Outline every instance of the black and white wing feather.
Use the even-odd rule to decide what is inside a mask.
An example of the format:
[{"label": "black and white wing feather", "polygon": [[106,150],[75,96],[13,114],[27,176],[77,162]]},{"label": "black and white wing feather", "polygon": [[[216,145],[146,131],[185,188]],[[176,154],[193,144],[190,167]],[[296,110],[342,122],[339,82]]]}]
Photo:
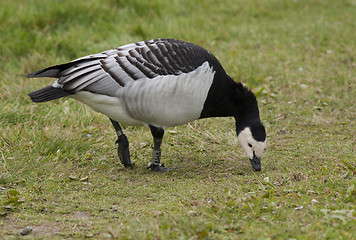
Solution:
[{"label": "black and white wing feather", "polygon": [[58,94],[58,97],[52,98],[48,96],[42,100],[46,101],[61,97],[64,95],[74,94],[80,91],[87,91],[112,96],[116,96],[119,89],[134,81],[142,79],[151,79],[158,76],[173,75],[177,75],[194,71],[204,63],[208,62],[210,67],[222,69],[221,65],[213,55],[202,47],[189,43],[172,39],[156,39],[152,40],[129,44],[110,50],[80,58],[68,63],[51,67],[31,73],[26,77],[53,77],[58,79],[51,87],[62,90],[62,94]]}]

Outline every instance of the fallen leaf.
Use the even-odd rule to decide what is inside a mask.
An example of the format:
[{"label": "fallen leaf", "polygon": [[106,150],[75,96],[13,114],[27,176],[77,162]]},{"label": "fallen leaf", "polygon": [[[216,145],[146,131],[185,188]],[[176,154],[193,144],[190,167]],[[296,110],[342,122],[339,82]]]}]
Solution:
[{"label": "fallen leaf", "polygon": [[72,180],[78,180],[78,177],[73,175],[69,175],[69,179]]},{"label": "fallen leaf", "polygon": [[270,182],[270,178],[269,177],[265,177],[263,180],[264,182],[269,183]]},{"label": "fallen leaf", "polygon": [[87,175],[86,177],[84,177],[78,180],[84,182],[88,182],[89,179]]},{"label": "fallen leaf", "polygon": [[202,239],[208,237],[209,234],[208,233],[206,230],[203,230],[197,233],[197,239]]},{"label": "fallen leaf", "polygon": [[32,226],[27,226],[27,227],[21,230],[20,235],[24,236],[30,234],[31,233],[33,229],[32,230]]}]

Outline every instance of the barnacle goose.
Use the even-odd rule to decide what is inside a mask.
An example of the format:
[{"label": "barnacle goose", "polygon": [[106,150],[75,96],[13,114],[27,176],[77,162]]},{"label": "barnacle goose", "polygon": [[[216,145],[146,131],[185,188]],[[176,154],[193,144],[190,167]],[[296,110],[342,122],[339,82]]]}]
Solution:
[{"label": "barnacle goose", "polygon": [[174,39],[155,39],[129,44],[96,54],[83,57],[67,63],[50,67],[30,73],[27,78],[46,77],[58,78],[53,84],[29,94],[33,102],[45,102],[67,96],[78,100],[109,117],[118,136],[118,155],[122,164],[126,167],[132,167],[129,150],[129,142],[119,123],[138,126],[142,125],[149,126],[154,139],[152,161],[149,168],[155,171],[163,171],[169,169],[160,164],[162,139],[166,128],[183,124],[202,118],[217,117],[234,117],[236,121],[236,130],[239,142],[251,162],[254,171],[261,171],[261,159],[266,140],[266,131],[260,120],[258,105],[254,94],[240,83],[236,83],[227,74],[217,59],[207,50],[194,44]]}]

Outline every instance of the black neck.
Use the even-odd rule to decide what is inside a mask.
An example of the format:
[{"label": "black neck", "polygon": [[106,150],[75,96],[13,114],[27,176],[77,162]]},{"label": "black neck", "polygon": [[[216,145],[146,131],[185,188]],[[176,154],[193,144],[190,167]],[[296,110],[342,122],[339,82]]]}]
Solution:
[{"label": "black neck", "polygon": [[209,92],[202,112],[200,118],[217,117],[226,117],[231,116],[235,117],[237,124],[244,124],[245,121],[250,120],[255,121],[253,120],[259,121],[259,112],[257,103],[255,95],[249,90],[240,83],[235,82],[224,72],[222,73],[216,72],[214,80]]}]

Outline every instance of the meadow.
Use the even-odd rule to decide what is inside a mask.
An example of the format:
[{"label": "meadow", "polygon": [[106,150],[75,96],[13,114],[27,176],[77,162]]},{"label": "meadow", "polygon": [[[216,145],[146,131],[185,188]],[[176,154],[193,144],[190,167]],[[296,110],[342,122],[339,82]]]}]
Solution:
[{"label": "meadow", "polygon": [[[356,0],[226,0],[212,1],[172,0],[131,1],[117,0],[51,0],[1,0],[0,13],[0,239],[19,239],[26,226],[33,230],[23,239],[356,239],[356,155],[355,151],[356,129]],[[200,120],[185,125],[167,129],[162,146],[162,162],[177,169],[164,173],[154,173],[146,169],[151,157],[152,138],[148,128],[124,126],[124,130],[130,141],[131,158],[136,169],[124,169],[117,156],[116,134],[108,118],[73,100],[66,98],[41,104],[32,103],[27,94],[51,83],[53,79],[26,79],[29,72],[130,43],[159,37],[180,39],[203,46],[217,57],[231,77],[252,89],[258,98],[262,121],[266,126],[268,142],[262,162],[262,172],[254,172],[238,143],[233,118],[217,118]]]}]

